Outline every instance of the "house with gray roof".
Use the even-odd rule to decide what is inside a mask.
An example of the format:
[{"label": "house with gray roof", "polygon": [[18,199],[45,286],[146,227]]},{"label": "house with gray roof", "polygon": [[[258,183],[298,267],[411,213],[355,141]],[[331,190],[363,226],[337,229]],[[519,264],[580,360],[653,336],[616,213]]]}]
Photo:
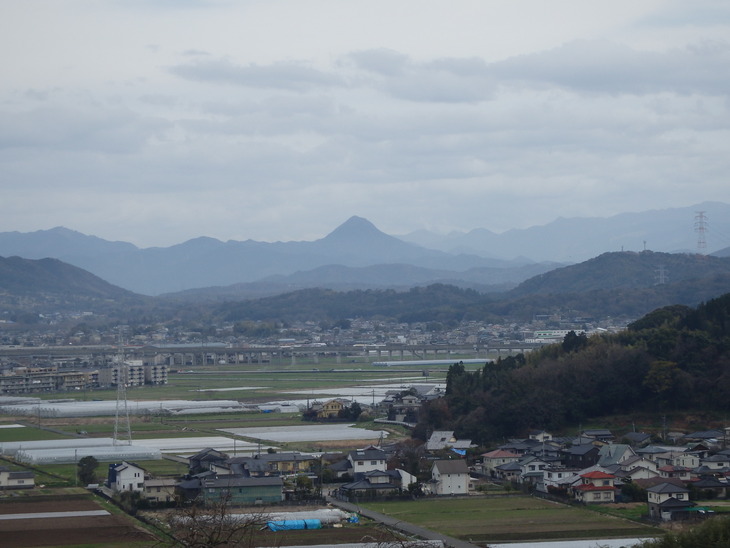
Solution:
[{"label": "house with gray roof", "polygon": [[636,453],[630,445],[626,444],[609,444],[599,447],[598,464],[604,467],[622,463],[632,457],[636,457]]},{"label": "house with gray roof", "polygon": [[432,452],[448,449],[453,449],[463,451],[473,446],[470,439],[459,440],[454,435],[454,431],[434,431],[426,442],[426,450]]},{"label": "house with gray roof", "polygon": [[431,470],[431,490],[433,494],[440,495],[464,495],[468,494],[470,477],[468,468],[466,462],[460,459],[452,460],[438,460],[433,463]]},{"label": "house with gray roof", "polygon": [[0,490],[19,489],[32,489],[35,485],[35,479],[32,471],[22,470],[12,470],[4,466],[0,466]]},{"label": "house with gray roof", "polygon": [[689,500],[689,489],[679,486],[675,483],[663,482],[648,488],[647,492],[649,515],[652,518],[664,521],[672,521],[680,519],[686,519],[689,515],[690,508],[696,505]]}]

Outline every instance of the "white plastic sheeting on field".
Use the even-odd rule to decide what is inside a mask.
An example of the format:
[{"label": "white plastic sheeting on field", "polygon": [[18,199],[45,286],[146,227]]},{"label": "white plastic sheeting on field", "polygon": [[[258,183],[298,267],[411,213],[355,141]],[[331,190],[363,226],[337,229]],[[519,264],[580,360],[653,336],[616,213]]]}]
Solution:
[{"label": "white plastic sheeting on field", "polygon": [[[56,401],[50,400],[46,401],[38,399],[34,402],[27,401],[17,404],[10,404],[0,405],[0,414],[19,415],[44,418],[71,417],[113,416],[117,413],[117,400],[89,401],[76,401],[72,400]],[[130,415],[148,415],[163,414],[174,415],[194,412],[207,413],[240,412],[252,409],[234,400],[155,400],[145,401],[129,400],[127,404],[127,409]]]},{"label": "white plastic sheeting on field", "polygon": [[156,448],[118,443],[116,446],[111,438],[89,438],[87,439],[72,439],[14,442],[0,443],[0,453],[6,456],[11,456],[20,462],[33,465],[42,464],[64,464],[73,463],[86,456],[92,456],[100,462],[115,462],[123,460],[156,460],[161,458],[161,451]]},{"label": "white plastic sheeting on field", "polygon": [[369,430],[361,428],[355,428],[353,424],[329,424],[321,425],[263,427],[219,429],[221,431],[249,438],[267,440],[284,443],[285,442],[324,441],[341,440],[370,440],[388,436],[388,432],[380,430]]},{"label": "white plastic sheeting on field", "polygon": [[207,448],[211,448],[228,453],[232,456],[235,452],[236,455],[256,453],[260,450],[265,451],[270,447],[267,445],[261,445],[257,443],[253,443],[222,436],[206,436],[202,437],[188,437],[145,439],[134,440],[135,445],[138,445],[157,449],[166,454],[193,454]]},{"label": "white plastic sheeting on field", "polygon": [[267,521],[302,520],[316,519],[325,524],[331,524],[338,523],[349,520],[352,514],[339,509],[317,509],[319,510],[287,512],[262,512],[262,514],[253,514],[249,513],[243,514],[233,512],[229,514],[232,520],[248,520],[255,519],[263,515]]}]

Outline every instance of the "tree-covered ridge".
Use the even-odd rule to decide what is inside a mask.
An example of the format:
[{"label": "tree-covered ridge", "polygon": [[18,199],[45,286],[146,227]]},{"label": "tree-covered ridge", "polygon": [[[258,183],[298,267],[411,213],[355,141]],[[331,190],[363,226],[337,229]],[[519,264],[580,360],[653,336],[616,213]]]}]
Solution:
[{"label": "tree-covered ridge", "polygon": [[533,428],[559,429],[605,415],[639,412],[666,412],[686,410],[726,411],[730,409],[730,293],[692,309],[679,305],[658,310],[637,321],[621,334],[586,337],[570,333],[561,344],[550,345],[530,354],[500,359],[474,372],[467,372],[462,364],[453,364],[448,372],[446,396],[424,407],[417,434],[437,429],[454,429],[459,437],[470,438],[479,443],[520,435]]},{"label": "tree-covered ridge", "polygon": [[259,300],[236,303],[228,303],[219,307],[217,313],[227,321],[281,319],[292,320],[333,320],[358,317],[379,317],[394,318],[401,322],[454,321],[479,318],[484,320],[484,304],[491,300],[473,290],[441,284],[434,284],[427,287],[416,287],[404,292],[393,290],[360,290],[341,292],[325,289],[307,289]]},{"label": "tree-covered ridge", "polygon": [[227,321],[255,321],[336,320],[344,318],[388,318],[403,322],[433,321],[454,322],[469,320],[496,321],[505,318],[526,320],[537,314],[561,312],[567,315],[590,317],[639,317],[655,309],[674,303],[693,306],[727,292],[730,285],[730,258],[703,257],[697,255],[645,252],[639,253],[616,252],[604,254],[588,261],[535,276],[509,292],[487,294],[442,283],[401,291],[393,289],[363,289],[344,291],[323,288],[299,290],[284,294],[241,302],[228,302],[213,308],[212,314]]}]

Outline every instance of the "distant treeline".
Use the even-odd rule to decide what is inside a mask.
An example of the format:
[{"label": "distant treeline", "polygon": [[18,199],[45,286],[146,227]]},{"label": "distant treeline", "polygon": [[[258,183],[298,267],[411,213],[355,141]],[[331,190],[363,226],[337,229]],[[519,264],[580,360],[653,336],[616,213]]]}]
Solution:
[{"label": "distant treeline", "polygon": [[596,417],[633,413],[663,413],[691,410],[725,413],[730,410],[730,293],[694,308],[678,305],[658,309],[632,324],[621,334],[588,337],[570,332],[561,344],[551,345],[533,353],[500,359],[474,372],[466,371],[462,364],[453,364],[449,370],[445,397],[424,406],[415,435],[421,437],[434,430],[455,430],[458,437],[471,439],[480,444],[524,434],[533,427],[556,430],[579,425]]}]

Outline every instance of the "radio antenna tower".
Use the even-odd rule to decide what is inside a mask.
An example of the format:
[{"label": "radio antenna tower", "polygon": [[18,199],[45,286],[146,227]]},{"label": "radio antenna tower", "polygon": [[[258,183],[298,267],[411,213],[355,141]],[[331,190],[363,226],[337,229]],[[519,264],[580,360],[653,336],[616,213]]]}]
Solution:
[{"label": "radio antenna tower", "polygon": [[120,417],[124,421],[122,426],[126,431],[126,444],[131,446],[132,440],[126,389],[128,378],[128,369],[124,355],[123,346],[123,328],[120,326],[119,335],[119,349],[117,357],[117,393],[115,419],[113,439],[113,445],[119,445],[120,423]]},{"label": "radio antenna tower", "polygon": [[707,222],[707,218],[704,211],[697,211],[695,218],[695,230],[698,235],[697,246],[698,254],[703,255],[705,254],[707,245],[706,242]]}]

